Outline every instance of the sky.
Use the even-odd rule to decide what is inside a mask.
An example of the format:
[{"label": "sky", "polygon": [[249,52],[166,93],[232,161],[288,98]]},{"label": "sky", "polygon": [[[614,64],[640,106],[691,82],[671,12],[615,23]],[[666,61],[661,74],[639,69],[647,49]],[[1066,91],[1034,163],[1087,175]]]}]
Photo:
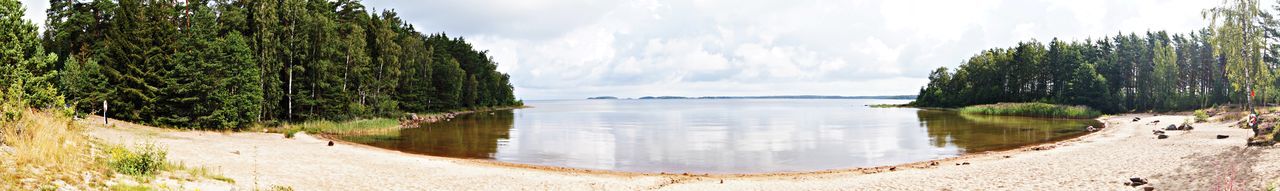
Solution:
[{"label": "sky", "polygon": [[[435,0],[429,1],[365,0],[364,4],[373,10],[393,10],[423,33],[445,32],[452,37],[461,36],[479,50],[486,50],[499,65],[498,70],[510,75],[517,97],[524,100],[575,99],[597,96],[637,97],[655,95],[694,96],[830,95],[915,95],[926,82],[929,71],[941,67],[955,68],[964,60],[984,49],[1013,46],[1018,42],[1034,39],[1046,43],[1055,37],[1065,40],[1078,40],[1158,30],[1183,33],[1208,26],[1200,11],[1219,2],[1214,0],[966,0],[847,0],[843,1],[809,0],[772,1],[760,0],[698,0],[672,1],[638,0]],[[48,0],[21,0],[28,8],[26,18],[42,24]]]}]

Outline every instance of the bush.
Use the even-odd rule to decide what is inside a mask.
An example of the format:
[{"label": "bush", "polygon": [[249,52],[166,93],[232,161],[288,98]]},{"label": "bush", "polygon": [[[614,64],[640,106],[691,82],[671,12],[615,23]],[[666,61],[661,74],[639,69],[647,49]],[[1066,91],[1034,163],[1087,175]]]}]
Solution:
[{"label": "bush", "polygon": [[1202,109],[1200,110],[1195,110],[1194,114],[1195,120],[1195,122],[1206,122],[1209,117],[1206,111]]},{"label": "bush", "polygon": [[147,176],[152,175],[156,172],[163,169],[165,162],[167,153],[163,149],[150,144],[144,144],[135,151],[120,147],[115,147],[108,150],[110,157],[108,164],[112,169],[119,173],[137,176]]},{"label": "bush", "polygon": [[1098,111],[1086,106],[1069,106],[1040,103],[1000,103],[998,104],[976,105],[962,108],[958,111],[962,112],[960,113],[990,115],[1019,116],[1036,117],[1069,118],[1088,119],[1097,117],[1103,115]]}]

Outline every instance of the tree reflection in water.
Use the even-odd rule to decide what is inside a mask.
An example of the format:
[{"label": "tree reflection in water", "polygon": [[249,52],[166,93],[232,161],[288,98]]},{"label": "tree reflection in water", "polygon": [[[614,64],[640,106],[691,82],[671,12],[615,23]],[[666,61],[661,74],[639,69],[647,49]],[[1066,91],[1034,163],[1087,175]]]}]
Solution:
[{"label": "tree reflection in water", "polygon": [[996,150],[1010,149],[1034,143],[1074,138],[1085,133],[1084,128],[1091,125],[1101,127],[1101,123],[1095,120],[1030,118],[1025,117],[960,114],[956,112],[935,110],[918,110],[917,114],[921,127],[926,128],[931,140],[931,144],[937,147],[944,147],[948,145],[953,145],[968,153],[982,152]]}]

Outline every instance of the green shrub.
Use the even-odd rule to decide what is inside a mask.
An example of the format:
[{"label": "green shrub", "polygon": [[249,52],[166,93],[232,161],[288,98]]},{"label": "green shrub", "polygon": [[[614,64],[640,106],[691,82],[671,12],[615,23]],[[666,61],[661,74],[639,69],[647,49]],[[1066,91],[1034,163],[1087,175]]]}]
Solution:
[{"label": "green shrub", "polygon": [[1200,110],[1196,110],[1194,113],[1195,121],[1198,122],[1206,122],[1209,117],[1207,113],[1207,112],[1202,109]]},{"label": "green shrub", "polygon": [[1020,116],[1035,117],[1068,118],[1075,118],[1084,119],[1095,118],[1102,115],[1099,111],[1093,109],[1086,106],[1069,106],[1040,103],[1001,103],[997,104],[977,105],[960,108],[960,113],[989,115]]},{"label": "green shrub", "polygon": [[119,173],[137,176],[148,176],[153,174],[164,168],[167,152],[163,149],[151,144],[146,144],[133,151],[123,147],[108,148],[108,152],[110,157],[108,164],[112,169]]}]

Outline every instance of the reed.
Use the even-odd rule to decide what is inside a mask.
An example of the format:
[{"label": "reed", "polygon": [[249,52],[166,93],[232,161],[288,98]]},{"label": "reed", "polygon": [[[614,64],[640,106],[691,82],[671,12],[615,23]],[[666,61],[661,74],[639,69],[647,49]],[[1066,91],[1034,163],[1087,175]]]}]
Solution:
[{"label": "reed", "polygon": [[1086,119],[1095,118],[1102,115],[1102,113],[1086,106],[1070,106],[1041,103],[1001,103],[997,104],[992,104],[968,106],[960,109],[960,113],[990,115],[1015,116],[1038,117],[1061,118]]}]

